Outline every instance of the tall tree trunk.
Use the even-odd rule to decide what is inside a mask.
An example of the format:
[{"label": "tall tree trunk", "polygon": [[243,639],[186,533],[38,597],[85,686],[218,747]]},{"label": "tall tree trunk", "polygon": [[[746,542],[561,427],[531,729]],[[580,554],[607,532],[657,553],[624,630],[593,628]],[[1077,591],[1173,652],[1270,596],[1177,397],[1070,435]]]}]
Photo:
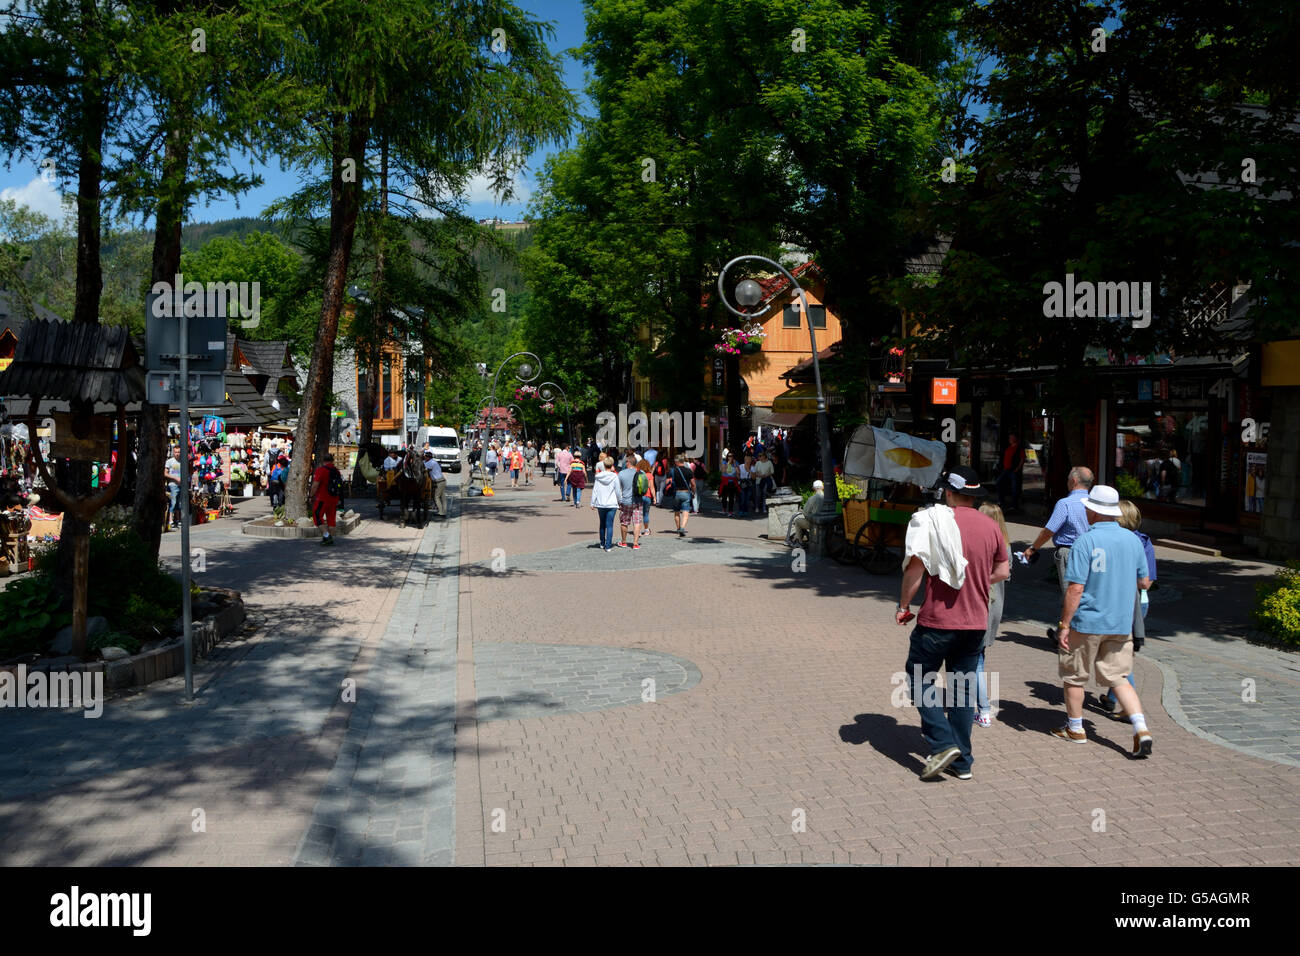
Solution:
[{"label": "tall tree trunk", "polygon": [[368,363],[366,380],[368,395],[361,413],[363,443],[373,441],[374,411],[377,399],[383,344],[386,338],[388,309],[385,283],[386,265],[386,233],[388,213],[388,143],[386,137],[380,142],[380,208],[376,231],[376,260],[373,286],[370,297],[371,301],[372,321],[364,348],[359,352],[358,360],[364,359]]},{"label": "tall tree trunk", "polygon": [[[133,524],[134,530],[145,541],[153,555],[157,555],[160,548],[163,518],[167,506],[164,485],[168,444],[167,429],[169,406],[145,403],[141,410]],[[184,211],[178,197],[187,174],[189,150],[188,141],[174,129],[166,138],[160,201],[157,208],[151,275],[151,282],[172,282],[179,271],[182,251],[182,223]]]},{"label": "tall tree trunk", "polygon": [[[101,187],[103,168],[102,152],[107,116],[103,79],[95,69],[84,68],[81,84],[81,116],[78,135],[77,235],[74,322],[99,325],[98,312],[103,285],[101,257]],[[85,588],[85,581],[77,583],[75,572],[76,541],[90,535],[89,523],[74,513],[65,510],[57,562],[60,591],[71,599],[75,587]],[[69,470],[69,486],[64,489],[79,498],[90,494],[91,462],[74,460]],[[95,30],[98,17],[93,0],[81,0],[82,29]],[[72,414],[93,412],[93,403],[72,402]]]},{"label": "tall tree trunk", "polygon": [[[294,441],[293,458],[286,486],[286,512],[293,521],[309,514],[308,497],[310,478],[317,456],[317,425],[326,397],[332,389],[336,339],[346,291],[346,285],[360,203],[368,120],[354,114],[346,121],[337,119],[333,133],[330,226],[330,249],[325,278],[321,314]],[[356,180],[349,182],[343,181],[343,162],[349,158],[355,160]]]}]

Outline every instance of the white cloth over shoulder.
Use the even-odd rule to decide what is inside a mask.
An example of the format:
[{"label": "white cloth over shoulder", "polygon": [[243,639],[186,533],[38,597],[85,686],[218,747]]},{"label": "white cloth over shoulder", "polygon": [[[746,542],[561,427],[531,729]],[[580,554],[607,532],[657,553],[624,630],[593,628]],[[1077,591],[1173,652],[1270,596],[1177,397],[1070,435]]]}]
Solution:
[{"label": "white cloth over shoulder", "polygon": [[915,556],[920,557],[928,574],[937,576],[951,588],[960,589],[964,583],[967,561],[964,556],[960,532],[951,508],[940,503],[916,512],[910,521],[906,532],[904,566]]}]

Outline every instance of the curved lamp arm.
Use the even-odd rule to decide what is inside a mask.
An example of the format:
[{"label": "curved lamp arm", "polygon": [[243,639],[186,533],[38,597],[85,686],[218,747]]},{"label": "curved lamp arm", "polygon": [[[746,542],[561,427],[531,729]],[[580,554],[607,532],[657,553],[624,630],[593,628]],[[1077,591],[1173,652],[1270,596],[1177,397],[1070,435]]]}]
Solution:
[{"label": "curved lamp arm", "polygon": [[730,312],[739,317],[752,320],[764,316],[771,310],[771,306],[758,313],[742,313],[730,304],[726,298],[724,282],[727,272],[734,266],[743,261],[754,261],[762,263],[778,271],[788,280],[799,295],[802,313],[808,326],[813,361],[819,415],[827,410],[822,387],[815,336],[804,290],[792,274],[777,262],[766,257],[755,255],[741,255],[730,260],[721,270],[718,277],[718,289],[720,298],[723,304]]}]

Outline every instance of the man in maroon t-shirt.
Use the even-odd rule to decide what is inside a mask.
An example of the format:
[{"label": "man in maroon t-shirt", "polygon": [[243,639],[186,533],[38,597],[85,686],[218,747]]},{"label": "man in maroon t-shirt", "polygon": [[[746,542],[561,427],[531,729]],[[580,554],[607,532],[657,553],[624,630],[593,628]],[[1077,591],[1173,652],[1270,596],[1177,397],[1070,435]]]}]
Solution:
[{"label": "man in maroon t-shirt", "polygon": [[316,526],[327,524],[321,540],[321,545],[334,545],[332,530],[336,525],[336,515],[339,499],[329,492],[331,473],[336,471],[333,454],[326,454],[321,465],[314,470],[313,475],[310,496],[313,502],[313,518]]},{"label": "man in maroon t-shirt", "polygon": [[[960,552],[966,562],[961,588],[954,588],[937,574],[927,574],[926,560],[914,552],[906,567],[896,621],[904,625],[912,616],[908,609],[924,576],[927,590],[912,634],[906,671],[930,753],[920,777],[929,780],[949,768],[960,779],[970,779],[973,760],[970,740],[976,699],[977,662],[988,623],[990,585],[1010,578],[1010,567],[999,526],[973,506],[984,493],[977,475],[968,467],[957,467],[946,476],[945,498],[960,537]],[[955,541],[940,541],[931,536],[928,542],[936,552],[928,555],[935,570],[956,555]],[[934,687],[940,667],[946,668],[946,694]]]}]

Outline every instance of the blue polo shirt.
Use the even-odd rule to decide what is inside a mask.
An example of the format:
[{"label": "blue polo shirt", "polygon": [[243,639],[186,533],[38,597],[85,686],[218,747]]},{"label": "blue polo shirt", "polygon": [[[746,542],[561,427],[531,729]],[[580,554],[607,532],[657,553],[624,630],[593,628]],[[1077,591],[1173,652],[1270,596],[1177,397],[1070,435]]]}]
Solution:
[{"label": "blue polo shirt", "polygon": [[1071,547],[1077,538],[1089,530],[1089,524],[1086,510],[1081,501],[1088,497],[1089,492],[1081,488],[1077,488],[1065,498],[1059,499],[1055,505],[1051,516],[1045,526],[1053,535],[1054,546],[1065,548]]},{"label": "blue polo shirt", "polygon": [[1071,548],[1066,569],[1066,582],[1084,584],[1084,590],[1077,610],[1069,624],[1075,631],[1091,634],[1130,634],[1132,630],[1138,578],[1149,576],[1143,544],[1137,536],[1114,521],[1104,521],[1096,524],[1077,538]]}]

